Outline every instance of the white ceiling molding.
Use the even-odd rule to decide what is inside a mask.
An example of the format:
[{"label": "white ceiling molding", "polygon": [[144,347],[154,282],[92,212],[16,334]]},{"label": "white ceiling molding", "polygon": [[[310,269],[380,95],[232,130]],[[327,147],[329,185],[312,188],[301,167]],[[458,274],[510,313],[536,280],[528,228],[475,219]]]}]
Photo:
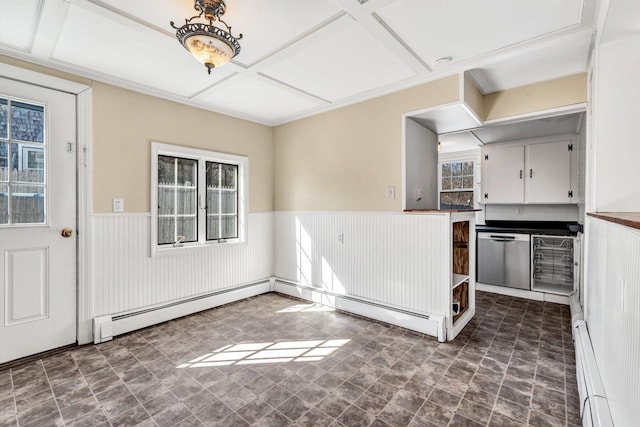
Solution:
[{"label": "white ceiling molding", "polygon": [[[277,125],[411,87],[463,71],[470,70],[481,91],[485,93],[586,71],[595,32],[598,1],[609,4],[609,0],[524,0],[466,4],[456,12],[446,9],[447,5],[456,7],[461,0],[448,0],[445,5],[439,0],[314,0],[313,4],[296,0],[227,0],[226,20],[233,28],[233,32],[246,35],[240,42],[244,50],[230,63],[207,76],[206,71],[175,39],[169,21],[179,22],[194,15],[193,0],[155,0],[151,3],[125,0],[0,0],[0,53],[124,88],[268,125]],[[470,7],[474,10],[474,20],[487,23],[504,12],[504,4],[511,8],[507,22],[513,22],[513,29],[492,25],[462,27],[448,37],[443,37],[447,29],[459,27]],[[452,63],[432,70],[433,56],[444,52],[454,57]],[[269,95],[273,108],[266,108],[247,88]],[[616,10],[618,14],[637,10],[627,6]],[[604,22],[605,11],[598,11],[598,25]],[[455,48],[470,54],[456,57]],[[631,6],[635,0],[615,0]],[[238,101],[231,96],[232,91],[238,92]],[[429,20],[438,23],[432,26],[425,24]]]}]

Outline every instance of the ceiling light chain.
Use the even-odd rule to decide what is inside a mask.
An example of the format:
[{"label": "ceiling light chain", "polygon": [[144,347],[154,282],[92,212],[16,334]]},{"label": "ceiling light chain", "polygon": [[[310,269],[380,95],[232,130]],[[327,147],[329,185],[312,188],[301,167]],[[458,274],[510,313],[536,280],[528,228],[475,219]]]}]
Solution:
[{"label": "ceiling light chain", "polygon": [[[224,0],[194,0],[194,8],[199,14],[185,20],[185,24],[178,28],[173,21],[169,22],[176,31],[176,37],[187,50],[207,68],[209,75],[213,68],[221,66],[228,62],[240,52],[241,48],[238,40],[242,39],[242,33],[235,37],[231,34],[231,27],[220,18],[226,11],[226,5]],[[197,18],[203,18],[210,23],[190,22]],[[215,20],[226,26],[226,30],[214,25]]]}]

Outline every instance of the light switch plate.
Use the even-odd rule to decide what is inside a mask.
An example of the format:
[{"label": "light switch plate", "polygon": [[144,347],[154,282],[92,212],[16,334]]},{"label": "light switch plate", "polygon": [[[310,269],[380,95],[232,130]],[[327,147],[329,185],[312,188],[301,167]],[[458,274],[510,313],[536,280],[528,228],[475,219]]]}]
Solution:
[{"label": "light switch plate", "polygon": [[120,213],[124,212],[124,199],[113,199],[113,207],[112,209],[114,213]]}]

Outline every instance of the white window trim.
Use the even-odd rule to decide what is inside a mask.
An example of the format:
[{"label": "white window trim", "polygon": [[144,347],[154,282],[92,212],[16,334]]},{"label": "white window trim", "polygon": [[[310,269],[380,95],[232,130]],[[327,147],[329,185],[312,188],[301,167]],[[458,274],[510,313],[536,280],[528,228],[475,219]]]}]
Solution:
[{"label": "white window trim", "polygon": [[[248,183],[248,177],[249,161],[248,157],[156,142],[152,141],[151,146],[152,151],[151,162],[151,256],[179,254],[229,246],[243,245],[247,243],[248,199],[249,192]],[[215,240],[206,241],[205,215],[200,212],[205,212],[203,207],[198,202],[198,241],[185,243],[180,246],[158,245],[158,155],[163,155],[194,159],[198,159],[198,200],[206,200],[205,169],[206,161],[234,164],[238,166],[238,238],[219,241]]]}]

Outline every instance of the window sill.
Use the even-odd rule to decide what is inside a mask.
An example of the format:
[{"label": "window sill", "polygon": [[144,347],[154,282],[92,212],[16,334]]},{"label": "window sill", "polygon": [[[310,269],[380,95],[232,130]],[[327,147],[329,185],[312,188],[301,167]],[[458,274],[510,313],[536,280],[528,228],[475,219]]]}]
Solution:
[{"label": "window sill", "polygon": [[160,247],[156,246],[154,249],[152,246],[151,257],[162,256],[180,255],[182,254],[199,253],[206,251],[223,250],[223,248],[228,248],[248,245],[247,244],[246,240],[234,239],[222,243],[216,242],[210,242],[202,244],[185,244],[182,246],[175,247],[171,245]]}]

